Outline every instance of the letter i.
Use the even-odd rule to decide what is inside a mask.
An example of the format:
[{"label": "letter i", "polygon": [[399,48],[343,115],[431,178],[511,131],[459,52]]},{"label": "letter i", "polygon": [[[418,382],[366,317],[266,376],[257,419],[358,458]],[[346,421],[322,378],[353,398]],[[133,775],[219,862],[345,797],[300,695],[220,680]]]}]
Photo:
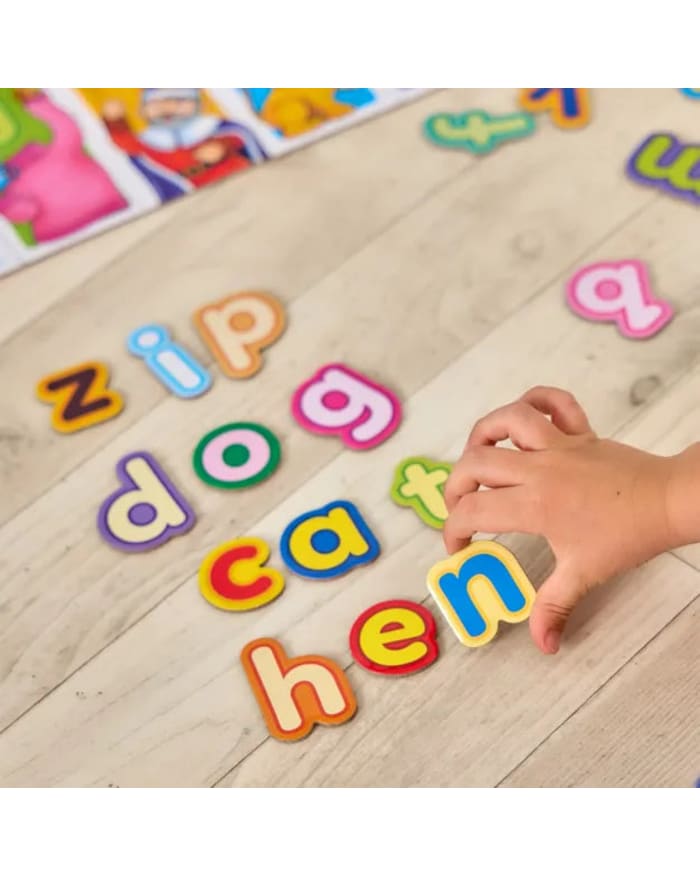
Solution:
[{"label": "letter i", "polygon": [[167,330],[163,327],[155,324],[138,327],[127,338],[127,347],[132,354],[142,357],[154,375],[174,394],[182,398],[196,397],[207,391],[211,385],[211,378],[207,370],[184,349],[172,341]]}]

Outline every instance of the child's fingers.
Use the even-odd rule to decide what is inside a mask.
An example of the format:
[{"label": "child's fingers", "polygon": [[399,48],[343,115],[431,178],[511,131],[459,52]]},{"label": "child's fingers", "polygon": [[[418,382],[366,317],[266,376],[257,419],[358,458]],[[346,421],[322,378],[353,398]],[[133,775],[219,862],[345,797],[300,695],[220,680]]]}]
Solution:
[{"label": "child's fingers", "polygon": [[520,400],[495,410],[478,420],[471,432],[467,444],[468,448],[486,445],[492,445],[509,438],[514,445],[524,450],[539,450],[549,448],[561,442],[562,434],[548,418],[525,401]]},{"label": "child's fingers", "polygon": [[524,489],[518,486],[489,490],[481,490],[463,496],[443,526],[443,539],[448,553],[452,554],[465,547],[476,532],[489,533],[518,532],[527,533],[535,533],[533,514]]},{"label": "child's fingers", "polygon": [[537,596],[529,620],[531,636],[537,647],[545,654],[555,654],[559,649],[561,635],[574,608],[587,591],[579,577],[567,572],[564,568],[557,567],[537,592]]},{"label": "child's fingers", "polygon": [[480,485],[491,487],[501,487],[519,485],[524,481],[524,470],[527,460],[525,456],[516,450],[486,446],[466,449],[459,461],[455,464],[445,484],[444,497],[448,512],[452,511],[461,497],[478,489]]},{"label": "child's fingers", "polygon": [[585,412],[575,397],[567,391],[554,387],[538,386],[531,389],[522,396],[521,400],[531,405],[541,412],[551,416],[553,424],[567,435],[581,435],[593,432]]}]

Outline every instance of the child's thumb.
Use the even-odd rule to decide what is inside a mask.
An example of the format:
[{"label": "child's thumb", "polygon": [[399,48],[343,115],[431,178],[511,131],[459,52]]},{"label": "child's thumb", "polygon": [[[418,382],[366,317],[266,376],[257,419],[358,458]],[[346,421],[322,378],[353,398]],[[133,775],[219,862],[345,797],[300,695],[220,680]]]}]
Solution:
[{"label": "child's thumb", "polygon": [[529,620],[531,635],[537,647],[545,654],[554,654],[558,651],[562,633],[573,610],[584,594],[585,589],[576,578],[558,567],[539,589]]}]

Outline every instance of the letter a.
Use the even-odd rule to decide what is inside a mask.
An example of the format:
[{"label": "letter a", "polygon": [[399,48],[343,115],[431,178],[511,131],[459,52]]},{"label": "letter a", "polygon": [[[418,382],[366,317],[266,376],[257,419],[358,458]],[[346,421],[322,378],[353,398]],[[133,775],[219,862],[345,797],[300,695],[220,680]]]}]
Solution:
[{"label": "letter a", "polygon": [[284,561],[292,571],[301,576],[314,579],[326,579],[336,577],[346,573],[356,566],[368,563],[376,559],[380,551],[378,543],[355,506],[348,501],[337,501],[293,519],[283,532],[280,544],[280,551]]},{"label": "letter a", "polygon": [[635,339],[645,339],[657,333],[673,318],[673,310],[669,303],[655,297],[651,289],[646,268],[642,261],[603,262],[590,265],[577,272],[567,286],[567,296],[570,307],[580,316],[595,321],[613,321],[624,336]]},{"label": "letter a", "polygon": [[353,692],[344,673],[338,665],[325,657],[311,656],[288,659],[279,643],[275,639],[263,638],[248,642],[241,654],[241,661],[270,733],[274,737],[284,741],[296,741],[308,735],[316,723],[335,725],[346,722],[355,714],[357,706]]},{"label": "letter a", "polygon": [[153,457],[147,452],[137,452],[121,458],[117,466],[117,474],[122,487],[104,501],[98,513],[98,528],[107,542],[118,549],[131,552],[145,551],[159,546],[175,536],[189,531],[195,523],[194,513]]}]

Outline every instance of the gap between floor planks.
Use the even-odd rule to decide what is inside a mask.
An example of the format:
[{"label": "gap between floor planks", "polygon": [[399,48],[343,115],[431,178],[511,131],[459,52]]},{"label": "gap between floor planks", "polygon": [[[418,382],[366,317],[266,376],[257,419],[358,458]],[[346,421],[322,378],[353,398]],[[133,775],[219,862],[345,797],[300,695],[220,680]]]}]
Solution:
[{"label": "gap between floor planks", "polygon": [[[572,323],[572,328],[575,326],[577,329],[578,334],[578,330],[583,331],[585,336],[587,326],[580,323]],[[503,328],[505,332],[505,330],[509,328],[513,331],[514,327],[511,323],[511,325],[504,324]],[[609,334],[605,336],[610,340],[610,336]],[[625,347],[618,347],[618,349],[625,349]],[[540,321],[537,318],[536,321]],[[636,410],[635,413],[636,416]]]},{"label": "gap between floor planks", "polygon": [[[376,244],[377,234],[385,233],[398,222],[413,214],[417,206],[425,202],[433,192],[467,174],[477,166],[473,158],[452,155],[446,156],[439,155],[433,165],[427,161],[425,144],[418,140],[413,146],[419,153],[426,167],[425,174],[412,177],[416,182],[395,192],[391,200],[391,209],[387,210],[386,197],[381,200],[375,229],[368,228],[369,214],[362,209],[362,218],[343,226],[343,243],[326,247],[332,254],[336,250],[340,256],[340,264],[325,253],[326,267],[319,272],[318,265],[324,258],[305,258],[302,277],[292,275],[290,282],[283,283],[283,270],[281,264],[271,267],[267,263],[261,273],[258,261],[242,270],[243,252],[239,252],[236,269],[240,275],[240,287],[255,287],[260,284],[262,274],[268,282],[263,283],[271,288],[284,287],[284,300],[297,299],[333,277],[345,265],[359,258],[370,245]],[[133,362],[125,351],[124,340],[136,317],[128,309],[126,316],[112,312],[112,324],[123,323],[124,332],[113,352],[112,377],[115,384],[125,378],[133,388],[129,394],[127,411],[112,423],[106,424],[99,435],[95,430],[74,436],[71,449],[75,450],[75,463],[80,464],[116,437],[134,421],[134,415],[151,410],[154,405],[168,399],[167,393],[154,381],[144,379],[143,362]],[[199,350],[201,343],[190,323],[191,311],[203,303],[199,281],[182,288],[180,274],[184,268],[184,281],[188,284],[187,263],[167,265],[173,275],[165,275],[155,289],[148,288],[146,318],[152,318],[153,308],[164,308],[167,304],[171,314],[175,312],[183,324],[175,324],[175,337]],[[82,334],[92,332],[91,323],[98,321],[98,314],[105,309],[107,302],[104,298],[105,288],[116,286],[113,291],[135,304],[137,310],[143,307],[142,295],[131,292],[132,281],[124,292],[119,287],[123,269],[138,263],[133,252],[118,263],[115,277],[101,275],[99,288],[90,289],[84,284],[63,296],[60,307],[73,307],[71,324],[76,326],[72,339],[80,346],[83,341]],[[50,373],[62,351],[46,353],[47,341],[61,344],[61,337],[52,324],[60,314],[56,312],[59,308],[50,306],[49,311],[36,318],[15,340],[15,346],[38,348],[39,360],[46,359],[45,366]],[[43,437],[46,426],[45,409],[38,411],[34,400],[30,397],[31,406],[17,408],[13,401],[6,414],[8,422],[24,421],[28,431]],[[65,449],[65,441],[58,450],[55,444],[39,444],[40,457],[45,459],[41,478],[44,491],[57,481],[57,476],[66,476],[67,472],[56,455]],[[158,241],[164,246],[169,235],[177,234],[182,224],[188,233],[193,230],[193,221],[200,227],[202,217],[198,212],[201,201],[194,197],[176,227],[163,229]],[[35,382],[43,372],[39,372],[36,360],[22,370],[20,353],[18,348],[17,359],[9,361],[5,369],[11,371],[14,382]],[[214,195],[221,204],[220,214],[226,209],[226,199],[238,194],[237,180],[231,180],[229,188],[221,187],[212,192],[202,192],[202,198],[206,205],[208,194]],[[216,272],[222,274],[213,285],[209,300],[231,291],[230,268],[228,264]],[[292,159],[281,159],[279,167],[260,168],[263,180],[274,196],[276,189],[268,180],[272,177],[273,183],[280,175],[285,161]],[[247,240],[247,248],[260,250],[266,233],[264,224],[254,228],[253,241]],[[241,205],[230,205],[226,213],[227,221],[235,221],[239,211],[252,210],[256,207],[243,199]],[[221,246],[212,246],[207,225],[203,242],[208,248],[197,253],[202,259],[208,251],[221,251]],[[355,191],[363,188],[353,184],[349,189],[353,193],[346,207],[354,208],[354,215],[359,216],[360,203],[354,203]],[[141,247],[141,259],[145,266],[150,262],[149,253],[154,248],[155,240],[147,247]],[[210,365],[212,358],[205,347],[199,354],[202,361]],[[288,179],[292,195],[296,182],[291,172],[281,178]],[[413,188],[418,189],[417,199],[406,198],[405,192]],[[304,220],[303,210],[315,201],[308,195],[309,200],[301,204],[302,215],[296,218]],[[18,509],[15,505],[12,511],[2,514],[6,520],[15,516]],[[330,140],[316,145],[316,149],[342,142]],[[11,349],[12,343],[0,344],[0,364],[3,350]],[[383,172],[382,160],[376,158],[376,172]],[[88,344],[88,357],[94,357],[94,344]],[[15,466],[8,467],[8,476],[17,476]],[[47,339],[45,325],[47,321],[53,330]],[[151,403],[141,404],[141,395],[145,395]],[[30,495],[23,505],[28,505],[35,496]],[[177,251],[187,247],[184,239]],[[91,316],[87,317],[82,311],[83,305]],[[257,283],[251,278],[254,273],[258,274]],[[107,349],[113,337],[107,337]],[[124,377],[114,373],[121,370]],[[191,305],[183,306],[191,298]],[[27,486],[19,479],[20,486]],[[15,494],[13,489],[6,496]]]},{"label": "gap between floor planks", "polygon": [[[664,453],[679,452],[686,444],[685,439],[676,437],[673,428],[668,428],[669,417],[666,408],[678,404],[679,395],[692,394],[694,386],[700,384],[700,368],[696,368],[692,373],[680,375],[673,383],[665,386],[667,394],[648,407],[644,406],[633,413],[629,420],[613,434],[612,438],[651,448],[657,433],[664,434],[661,430],[654,432],[654,438],[645,442],[638,439],[646,425],[665,422],[666,426]],[[507,784],[510,778],[518,773],[568,722],[582,711],[613,681],[625,672],[626,668],[662,636],[674,628],[674,624],[698,603],[699,595],[684,606],[635,651],[631,653],[605,681],[595,689],[555,726],[547,734],[541,741],[497,782],[496,786]],[[266,745],[277,745],[281,743],[267,735],[262,741],[215,781],[211,786],[222,786],[246,762]],[[363,671],[350,659],[344,667],[351,677],[363,678]],[[681,555],[675,555],[678,559],[694,571],[698,572],[698,564],[694,565]],[[693,417],[697,425],[694,434],[700,436],[700,410]],[[420,602],[434,608],[428,595]],[[446,627],[443,634],[452,635],[451,631]],[[654,446],[655,451],[662,451]]]},{"label": "gap between floor planks", "polygon": [[[186,575],[147,610],[140,615],[117,635],[100,648],[88,659],[79,665],[59,683],[47,691],[30,706],[0,730],[0,735],[38,705],[57,688],[70,679],[109,646],[129,631],[157,608],[180,588],[189,582],[190,576]],[[525,307],[541,295],[547,294],[551,287],[570,273],[575,265],[600,247],[605,240],[621,230],[652,205],[654,198],[635,210],[627,217],[608,230],[601,239],[594,242],[554,276],[539,287],[527,298],[522,302],[521,307]],[[480,344],[508,321],[518,318],[519,311],[515,310],[499,324],[495,324],[481,335]],[[441,371],[423,384],[418,384],[414,390],[414,394],[428,388],[432,382],[440,376]],[[319,470],[322,470],[332,463],[344,449],[338,443],[335,452]],[[251,529],[267,515],[266,510],[248,524]],[[443,189],[449,181],[439,187]],[[71,472],[67,472],[65,476],[69,476]],[[41,496],[35,500],[40,501]]]},{"label": "gap between floor planks", "polygon": [[[231,191],[230,183],[234,183],[236,192],[245,192],[251,185],[260,188],[259,173],[272,166],[295,167],[304,163],[304,152],[320,144],[313,144],[233,177],[163,205],[107,231],[73,244],[45,258],[32,262],[0,279],[4,291],[0,299],[0,343],[8,339],[46,311],[60,304],[66,296],[81,288],[95,278],[97,274],[130,257],[129,247],[137,249],[163,231],[167,233],[167,226],[187,219],[190,214],[205,220],[212,211],[211,205],[224,197],[221,192]],[[417,104],[438,107],[455,103],[460,99],[449,91],[445,94],[429,93],[401,105],[392,113],[403,113],[403,117],[410,117],[418,112]],[[361,141],[364,124],[360,124],[343,133]],[[50,270],[52,278],[68,273],[67,282],[63,278],[57,290],[55,280],[52,285],[44,277]],[[391,111],[371,119],[382,125],[392,115]],[[27,317],[18,315],[20,310],[29,311]],[[333,144],[339,139],[331,137],[326,142]],[[255,174],[252,184],[247,178]]]},{"label": "gap between floor planks", "polygon": [[[313,284],[311,288],[306,291],[305,294],[311,293],[330,276],[341,270],[341,267],[351,261],[374,244],[376,244],[376,239],[365,242],[355,254],[350,256],[343,261],[343,265],[334,269],[324,278]],[[64,478],[79,464],[84,464],[87,459],[103,448],[106,444],[99,444],[92,448],[92,452],[82,453],[79,459],[76,458],[73,468],[61,471],[61,477]],[[586,253],[590,248],[590,244],[587,248],[579,249],[575,255],[572,252],[572,258],[569,264],[575,264],[577,259],[584,257]],[[540,288],[545,287],[548,281],[561,274],[561,267],[553,273],[550,272],[547,277],[540,281]],[[404,217],[395,217],[378,233],[386,233],[386,229],[392,227],[401,222]],[[654,196],[650,196],[647,200],[643,200],[639,209],[640,213],[648,205],[654,202]],[[631,211],[625,218],[620,219],[620,226],[624,225],[626,221],[632,220],[635,216],[635,212]],[[457,178],[456,177],[451,177],[437,188],[444,189]],[[166,395],[162,393],[155,401],[156,405],[167,399]],[[423,203],[430,199],[430,194],[425,194],[417,203]],[[122,427],[126,421],[123,416],[117,423],[117,427]],[[608,230],[608,234],[614,233],[617,228],[613,225]],[[41,420],[37,419],[37,428],[45,418],[44,416]],[[206,360],[210,363],[212,358],[205,356]],[[19,508],[10,518],[11,519],[19,512]],[[39,412],[35,411],[40,417],[44,411]],[[154,405],[152,402],[149,409],[152,410]],[[519,301],[519,305],[523,306],[523,301]],[[468,169],[475,169],[472,164]],[[137,366],[142,368],[140,361]],[[29,504],[24,507],[31,506],[31,499]],[[114,438],[115,433],[110,432]],[[134,373],[139,373],[139,371],[134,371]],[[525,301],[529,300],[526,296]],[[297,300],[301,299],[298,296]],[[117,436],[120,433],[116,432]],[[414,210],[416,205],[414,204]]]},{"label": "gap between floor planks", "polygon": [[[632,202],[641,202],[642,205],[653,202],[654,198],[649,196],[647,192],[642,192],[632,188],[628,189],[624,189],[624,197]],[[494,173],[498,175],[501,172],[498,165],[490,163],[485,165],[483,172],[487,174],[487,180],[489,175],[493,176]],[[555,147],[558,149],[558,141],[552,138],[560,135],[550,132],[550,139],[543,142],[550,142],[550,148]],[[612,186],[614,180],[615,188],[618,184],[617,175],[617,170],[613,173],[610,173]],[[569,142],[571,142],[579,149],[585,149],[580,140],[574,140]],[[324,451],[329,459],[331,458],[331,451],[324,448]],[[576,251],[576,256],[581,257],[582,249],[579,247]],[[545,276],[552,278],[553,274],[551,268]],[[513,307],[511,305],[504,313],[513,312]],[[607,168],[602,178],[607,179],[608,173]],[[541,152],[542,146],[538,146],[538,156]],[[551,174],[551,161],[549,164],[549,171]],[[575,257],[573,250],[571,253],[571,258]],[[494,320],[493,325],[498,324],[498,320]],[[606,209],[609,209],[609,204],[606,204]],[[415,391],[415,386],[413,386],[411,390]],[[610,135],[610,131],[606,135]],[[437,214],[441,214],[439,210]],[[410,222],[410,218],[406,221]],[[469,315],[469,310],[466,311]],[[410,395],[410,392],[405,394]],[[605,132],[606,128],[602,130]],[[564,265],[566,262],[562,262]],[[559,268],[561,270],[561,264]],[[49,687],[47,691],[51,688]]]},{"label": "gap between floor planks", "polygon": [[[654,636],[624,666],[593,694],[563,723],[537,746],[529,755],[500,781],[498,786],[678,787],[690,789],[698,774],[698,751],[700,747],[700,689],[697,678],[697,654],[686,667],[693,679],[686,683],[676,670],[678,660],[686,654],[685,639],[677,640],[679,635],[685,635],[697,649],[696,623],[700,599],[699,595]],[[651,715],[655,726],[647,726],[635,708],[647,707],[647,702],[657,701],[644,687],[654,684],[654,672],[662,678],[668,691],[680,687],[674,700],[682,702],[686,720],[674,710],[671,714],[655,712]],[[604,726],[608,731],[596,749],[589,730],[592,724],[599,731]],[[660,738],[664,752],[673,751],[673,756],[664,756],[661,770],[653,756]],[[562,756],[562,748],[572,749],[567,735],[578,739],[577,758]],[[595,781],[590,780],[591,765],[595,773],[595,754],[606,763]],[[678,768],[678,754],[688,734],[691,738],[690,750],[682,751],[684,767]],[[585,768],[580,745],[594,747]],[[659,771],[673,779],[661,781],[648,779]],[[630,741],[635,732],[644,734],[635,747]],[[630,777],[630,756],[635,777]],[[643,663],[646,670],[642,674],[640,667]],[[587,727],[580,725],[587,718]],[[661,658],[655,659],[660,650]]]}]

